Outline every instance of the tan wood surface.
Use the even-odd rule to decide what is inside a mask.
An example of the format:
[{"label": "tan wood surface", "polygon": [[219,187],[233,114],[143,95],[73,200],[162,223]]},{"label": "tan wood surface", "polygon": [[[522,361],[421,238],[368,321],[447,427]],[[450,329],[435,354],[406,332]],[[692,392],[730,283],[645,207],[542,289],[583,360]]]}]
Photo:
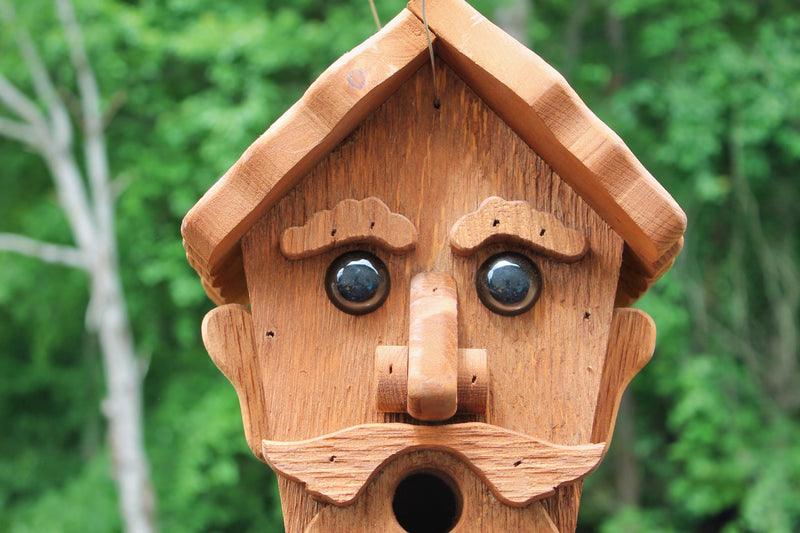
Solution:
[{"label": "tan wood surface", "polygon": [[383,413],[406,413],[408,373],[408,346],[377,346],[375,352],[376,409]]},{"label": "tan wood surface", "polygon": [[611,326],[607,356],[600,389],[598,403],[592,433],[592,442],[605,442],[610,445],[621,399],[626,387],[636,374],[645,366],[652,356],[655,347],[656,335],[655,323],[644,311],[637,309],[623,308],[615,310]]},{"label": "tan wood surface", "polygon": [[528,202],[521,201],[509,202],[497,197],[492,197],[483,202],[476,212],[468,214],[457,221],[450,234],[450,244],[454,251],[462,255],[469,255],[482,245],[494,242],[510,242],[529,247],[542,254],[558,260],[569,262],[578,260],[586,253],[588,244],[582,233],[576,230],[565,227],[554,215],[533,210]]},{"label": "tan wood surface", "polygon": [[458,349],[458,414],[470,414],[485,415],[487,409],[489,385],[489,372],[487,351],[483,349]]},{"label": "tan wood surface", "polygon": [[442,421],[451,418],[457,411],[458,378],[457,373],[458,343],[457,288],[454,279],[448,274],[440,272],[422,272],[412,278],[410,284],[408,351],[407,412],[416,419],[428,421]]},{"label": "tan wood surface", "polygon": [[461,460],[478,474],[497,498],[508,506],[524,506],[537,499],[553,494],[556,487],[576,481],[594,470],[602,458],[605,443],[566,446],[549,443],[484,423],[469,423],[434,426],[384,423],[357,426],[305,441],[281,442],[263,441],[264,458],[272,468],[283,475],[306,485],[306,490],[317,498],[336,505],[346,505],[353,502],[381,467],[399,455],[422,449],[448,452]]},{"label": "tan wood surface", "polygon": [[[255,336],[250,310],[238,304],[229,304],[214,309],[207,314],[202,325],[202,336],[206,349],[214,362],[236,389],[239,399],[246,439],[253,453],[263,461],[262,440],[268,436],[264,388],[265,384],[260,366],[261,357],[256,350]],[[269,331],[266,334],[269,341]]]},{"label": "tan wood surface", "polygon": [[[408,356],[408,346],[377,346],[376,350],[375,367],[377,387],[376,396],[376,403],[378,411],[386,413],[407,413]],[[488,400],[488,387],[489,381],[487,351],[482,349],[458,349],[457,402],[457,413],[462,414],[485,414]]]},{"label": "tan wood surface", "polygon": [[326,210],[316,213],[302,226],[296,226],[289,228],[282,234],[280,243],[281,251],[288,259],[300,259],[329,250],[338,246],[361,242],[375,245],[387,251],[402,254],[412,250],[417,241],[417,233],[412,223],[401,215],[392,213],[384,203],[375,198],[368,198],[359,201],[352,199],[343,200],[331,210]]},{"label": "tan wood surface", "polygon": [[510,507],[498,501],[490,491],[485,490],[483,482],[475,473],[452,455],[441,452],[413,452],[398,458],[380,471],[365,494],[352,505],[345,507],[329,505],[320,505],[319,510],[304,532],[309,533],[338,533],[371,532],[405,533],[393,516],[392,497],[397,481],[409,472],[422,471],[431,468],[444,473],[453,480],[461,493],[473,496],[468,505],[464,503],[459,520],[452,533],[484,533],[493,532],[555,533],[559,531],[541,503],[536,502],[524,507]]},{"label": "tan wood surface", "polygon": [[[489,398],[486,415],[457,415],[451,422],[485,422],[538,439],[564,445],[583,445],[590,442],[624,242],[595,211],[440,60],[441,109],[433,109],[430,68],[420,69],[359,127],[264,215],[242,241],[259,363],[253,378],[266,382],[263,417],[269,419],[267,441],[308,440],[354,426],[386,422],[413,422],[409,415],[380,413],[375,406],[377,382],[374,364],[377,346],[408,346],[410,281],[418,272],[448,272],[458,287],[458,348],[486,349],[489,366]],[[280,235],[289,227],[304,225],[311,214],[330,209],[344,199],[375,197],[412,222],[420,234],[416,247],[404,256],[389,254],[369,245],[363,246],[383,259],[392,277],[392,290],[384,305],[371,314],[356,317],[341,312],[328,301],[322,282],[327,266],[342,251],[355,245],[340,247],[301,260],[287,260],[279,250]],[[552,214],[567,228],[581,228],[590,251],[575,263],[563,263],[514,244],[491,243],[467,257],[452,253],[448,234],[458,219],[475,210],[491,196],[527,201],[538,211]],[[543,279],[542,296],[531,311],[515,317],[497,316],[482,305],[474,289],[477,268],[488,256],[508,248],[530,256],[539,266]],[[298,483],[281,477],[280,485],[287,532],[304,531],[321,506]],[[543,501],[561,532],[574,528],[580,482]],[[485,497],[470,488],[464,499],[477,501]]]}]

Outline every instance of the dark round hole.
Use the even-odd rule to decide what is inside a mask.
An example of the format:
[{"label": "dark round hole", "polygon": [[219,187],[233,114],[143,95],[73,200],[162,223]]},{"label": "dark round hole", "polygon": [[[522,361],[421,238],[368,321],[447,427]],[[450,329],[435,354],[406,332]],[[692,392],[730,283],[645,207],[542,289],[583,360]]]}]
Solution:
[{"label": "dark round hole", "polygon": [[446,481],[442,476],[427,472],[419,472],[410,475],[401,481],[396,488],[392,504],[393,511],[398,522],[403,529],[410,533],[445,533],[451,531],[457,523],[461,513],[461,505],[460,496],[454,488],[454,483]]}]

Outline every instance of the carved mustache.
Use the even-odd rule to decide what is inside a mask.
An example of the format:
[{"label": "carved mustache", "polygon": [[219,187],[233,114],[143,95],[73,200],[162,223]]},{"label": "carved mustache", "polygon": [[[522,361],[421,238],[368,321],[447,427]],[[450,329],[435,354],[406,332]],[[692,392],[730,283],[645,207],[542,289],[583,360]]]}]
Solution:
[{"label": "carved mustache", "polygon": [[495,496],[506,505],[521,506],[554,493],[556,487],[582,478],[596,468],[603,456],[605,442],[571,446],[554,444],[489,424],[474,422],[439,426],[422,426],[397,423],[359,425],[305,441],[285,442],[263,440],[262,447],[265,460],[277,472],[304,485],[307,492],[317,498],[339,506],[349,505],[358,497],[380,468],[399,455],[419,450],[437,450],[450,453],[457,457],[479,476]]}]

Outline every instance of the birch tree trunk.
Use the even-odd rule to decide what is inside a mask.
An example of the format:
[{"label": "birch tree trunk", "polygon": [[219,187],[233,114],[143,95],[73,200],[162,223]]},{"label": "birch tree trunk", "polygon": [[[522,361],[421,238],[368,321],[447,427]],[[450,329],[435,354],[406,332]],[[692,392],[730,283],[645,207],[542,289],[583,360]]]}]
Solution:
[{"label": "birch tree trunk", "polygon": [[84,173],[75,152],[73,133],[76,129],[30,36],[16,20],[13,8],[7,0],[0,0],[0,13],[7,29],[15,31],[17,44],[33,81],[35,99],[26,95],[0,72],[0,104],[13,118],[0,117],[0,136],[23,143],[31,148],[43,158],[52,177],[60,205],[69,223],[75,246],[66,246],[40,242],[20,235],[0,234],[0,249],[82,269],[90,278],[90,299],[86,326],[99,337],[107,395],[101,408],[108,422],[108,438],[124,530],[130,533],[151,533],[155,531],[155,500],[144,446],[142,393],[143,373],[136,356],[119,272],[114,221],[114,196],[110,181],[99,90],[84,47],[82,37],[70,0],[54,0],[68,46],[71,63],[76,75],[81,112],[80,132],[82,136]]},{"label": "birch tree trunk", "polygon": [[532,16],[533,8],[533,0],[509,0],[502,3],[495,8],[493,18],[501,28],[521,43],[529,48],[532,44],[529,35],[529,24]]}]

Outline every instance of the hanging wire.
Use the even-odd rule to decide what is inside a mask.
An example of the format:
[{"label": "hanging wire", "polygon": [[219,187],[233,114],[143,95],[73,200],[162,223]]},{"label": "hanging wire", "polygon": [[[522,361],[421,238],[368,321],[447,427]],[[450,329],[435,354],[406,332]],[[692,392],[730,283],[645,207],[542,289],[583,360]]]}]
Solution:
[{"label": "hanging wire", "polygon": [[425,28],[431,62],[432,72],[433,77],[434,99],[433,105],[436,109],[440,109],[440,101],[438,93],[438,87],[437,83],[435,62],[434,53],[431,37],[426,15],[426,5],[425,0],[422,0],[422,9],[423,21]]},{"label": "hanging wire", "polygon": [[375,22],[378,30],[380,30],[382,27],[377,11],[374,1],[375,0],[369,0],[369,2]]}]

